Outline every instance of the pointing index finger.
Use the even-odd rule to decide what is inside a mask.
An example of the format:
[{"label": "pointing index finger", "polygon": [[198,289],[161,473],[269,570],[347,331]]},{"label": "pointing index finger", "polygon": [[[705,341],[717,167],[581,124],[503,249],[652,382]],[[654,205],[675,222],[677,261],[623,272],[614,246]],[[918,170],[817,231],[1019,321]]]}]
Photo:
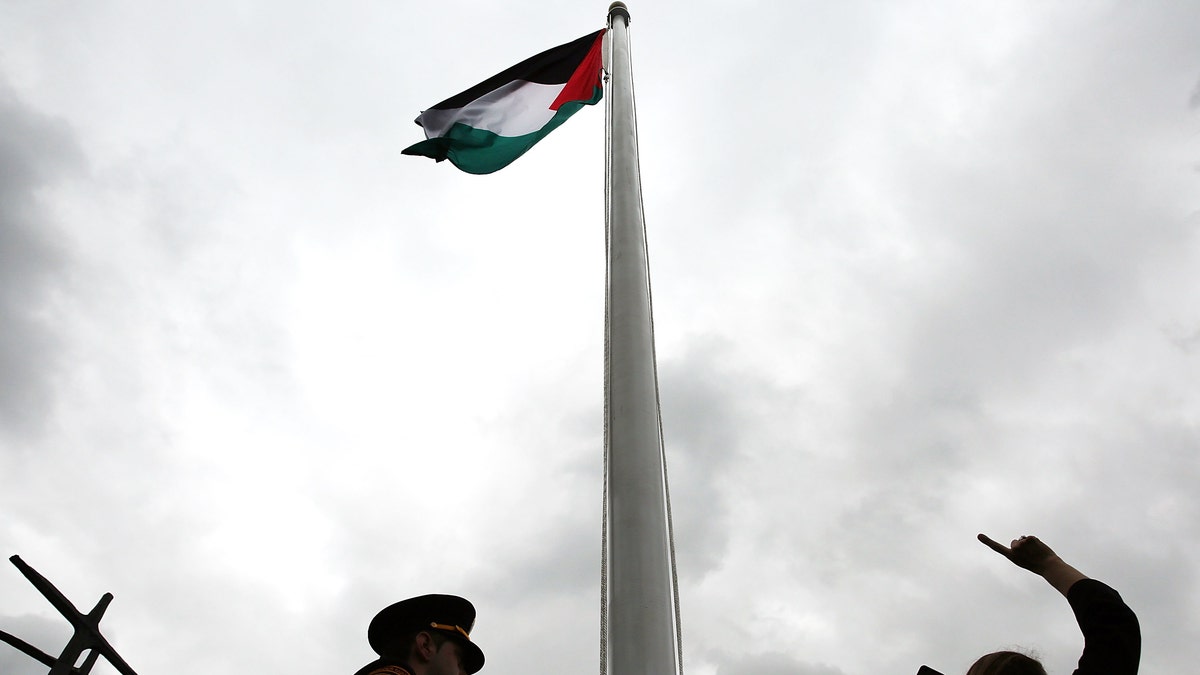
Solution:
[{"label": "pointing index finger", "polygon": [[1007,556],[1011,551],[1009,548],[993,540],[984,534],[980,533],[977,537],[979,541],[998,553]]}]

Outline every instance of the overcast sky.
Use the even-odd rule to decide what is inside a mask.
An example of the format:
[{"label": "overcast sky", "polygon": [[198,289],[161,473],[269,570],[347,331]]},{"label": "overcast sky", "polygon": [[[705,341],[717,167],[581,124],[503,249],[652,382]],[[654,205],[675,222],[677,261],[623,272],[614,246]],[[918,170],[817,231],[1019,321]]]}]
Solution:
[{"label": "overcast sky", "polygon": [[[399,152],[421,138],[417,112],[536,52],[602,28],[608,3],[165,2],[5,0],[0,14],[0,554],[22,556],[84,610],[112,591],[103,631],[140,675],[276,672],[348,675],[372,658],[365,627],[378,608],[420,592],[462,593],[477,604],[486,675],[598,673],[604,287],[603,106],[586,109],[508,169],[483,177]],[[1037,652],[1053,675],[1072,671],[1083,642],[1067,605],[1052,588],[974,541],[1036,533],[1081,570],[1118,588],[1143,622],[1143,673],[1194,673],[1200,646],[1200,2],[630,2],[646,216],[653,277],[663,419],[676,527],[686,672],[698,675],[911,675],[923,662],[953,675],[982,653],[1015,646]],[[13,566],[0,563],[0,628],[57,654],[70,630]],[[46,669],[0,644],[0,673],[32,675]]]}]

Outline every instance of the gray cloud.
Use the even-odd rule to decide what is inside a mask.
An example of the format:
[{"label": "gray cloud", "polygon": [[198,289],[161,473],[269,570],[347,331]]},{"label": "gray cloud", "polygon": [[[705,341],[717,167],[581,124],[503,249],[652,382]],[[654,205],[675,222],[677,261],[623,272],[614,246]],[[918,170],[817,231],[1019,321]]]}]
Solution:
[{"label": "gray cloud", "polygon": [[[36,615],[0,615],[0,629],[29,644],[48,655],[57,656],[66,645],[71,636],[71,627],[65,619],[52,620]],[[47,668],[34,659],[5,644],[0,647],[0,672],[15,675],[45,675]],[[14,567],[3,571],[16,573]],[[36,594],[36,590],[29,586],[30,593]]]},{"label": "gray cloud", "polygon": [[728,655],[717,658],[717,674],[723,675],[844,675],[845,671],[833,665],[804,662],[784,653],[776,652],[764,652],[766,653]]},{"label": "gray cloud", "polygon": [[795,453],[788,462],[801,461],[806,449],[801,438],[773,437],[772,429],[789,427],[788,421],[805,405],[803,392],[782,387],[768,375],[740,363],[735,345],[723,338],[699,336],[688,342],[686,351],[660,364],[662,410],[675,533],[679,548],[681,575],[699,581],[728,555],[730,531],[738,526],[731,518],[731,501],[742,496],[729,490],[728,478],[748,459],[782,451]]},{"label": "gray cloud", "polygon": [[[0,400],[5,434],[54,429],[2,460],[3,545],[27,555],[83,603],[104,589],[117,595],[106,629],[141,673],[276,670],[351,672],[370,657],[363,631],[375,610],[411,592],[463,592],[477,602],[489,673],[587,671],[597,659],[601,466],[600,109],[586,111],[510,170],[481,180],[399,156],[419,107],[468,84],[573,25],[597,23],[596,8],[489,7],[451,0],[425,15],[380,6],[289,12],[210,5],[183,15],[170,5],[16,8],[0,32],[21,96],[4,98],[0,316],[16,336],[0,335],[0,376],[20,393]],[[1147,671],[1173,672],[1195,661],[1196,451],[1197,316],[1194,122],[1197,7],[1156,3],[1125,7],[825,3],[661,4],[634,7],[641,151],[654,281],[663,411],[681,576],[685,659],[693,672],[912,673],[921,662],[955,673],[981,653],[1012,645],[1037,649],[1056,672],[1069,672],[1080,638],[1060,596],[973,541],[974,533],[1042,535],[1079,567],[1117,585],[1144,618]],[[432,24],[448,11],[481,18],[462,25],[452,54]],[[54,190],[81,165],[75,134],[97,169],[63,201]],[[2,627],[39,638],[16,617]]]},{"label": "gray cloud", "polygon": [[56,237],[57,225],[49,199],[57,183],[79,172],[83,160],[74,136],[66,122],[43,115],[21,102],[8,84],[0,80],[0,326],[0,382],[0,428],[11,433],[31,433],[42,427],[52,398],[52,388],[61,348],[55,328],[47,323],[47,309],[66,269],[66,254]]}]

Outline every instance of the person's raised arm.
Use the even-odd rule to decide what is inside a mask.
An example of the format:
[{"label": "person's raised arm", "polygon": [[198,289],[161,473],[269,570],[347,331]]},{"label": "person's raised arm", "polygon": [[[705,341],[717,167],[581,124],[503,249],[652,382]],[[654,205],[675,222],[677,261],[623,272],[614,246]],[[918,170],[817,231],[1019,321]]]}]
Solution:
[{"label": "person's raised arm", "polygon": [[1076,569],[1062,560],[1053,550],[1034,536],[1024,536],[1013,540],[1007,547],[979,533],[978,540],[1017,565],[1041,576],[1064,596],[1075,583],[1087,577]]}]

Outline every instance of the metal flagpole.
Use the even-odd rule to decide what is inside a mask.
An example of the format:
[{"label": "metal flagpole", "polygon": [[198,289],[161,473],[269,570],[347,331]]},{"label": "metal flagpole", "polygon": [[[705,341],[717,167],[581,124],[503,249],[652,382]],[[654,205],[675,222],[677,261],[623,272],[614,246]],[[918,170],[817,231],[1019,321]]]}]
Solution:
[{"label": "metal flagpole", "polygon": [[650,283],[638,158],[636,121],[628,29],[630,15],[624,4],[616,1],[609,7],[607,40],[606,145],[606,216],[607,264],[605,378],[605,479],[601,675],[680,675],[681,669],[678,606],[657,382]]}]

